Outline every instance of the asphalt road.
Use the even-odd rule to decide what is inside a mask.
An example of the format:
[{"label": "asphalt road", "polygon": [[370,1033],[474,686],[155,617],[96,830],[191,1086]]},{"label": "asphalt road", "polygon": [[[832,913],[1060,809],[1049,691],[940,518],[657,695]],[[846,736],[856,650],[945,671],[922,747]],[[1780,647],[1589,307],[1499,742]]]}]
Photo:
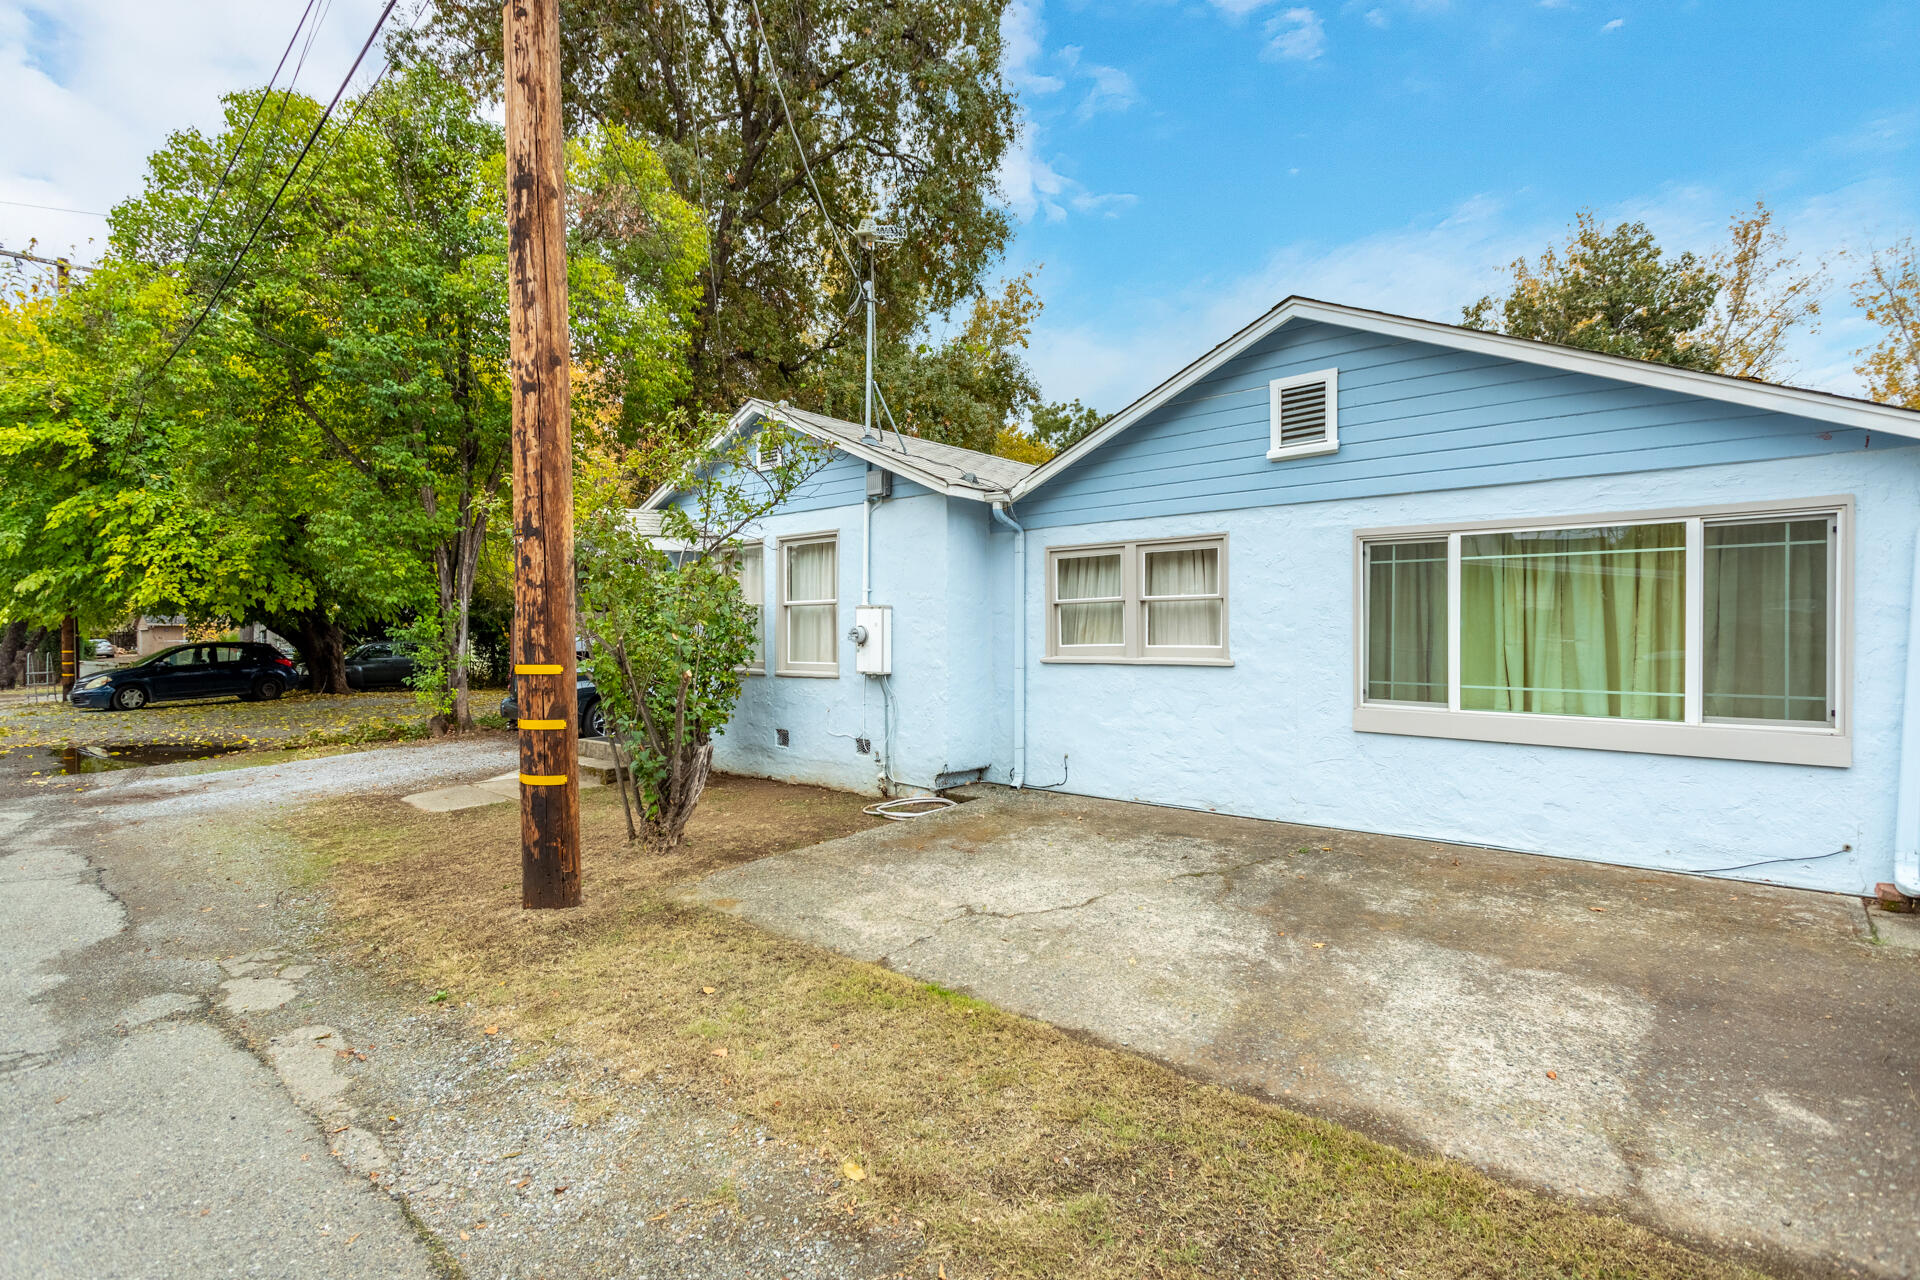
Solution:
[{"label": "asphalt road", "polygon": [[[0,1167],[0,1276],[8,1280],[106,1280],[110,1277],[426,1277],[446,1274],[392,1197],[328,1152],[339,1142],[294,1102],[278,1075],[243,1044],[244,987],[236,999],[235,976],[246,969],[263,981],[293,983],[293,969],[237,965],[221,939],[204,934],[194,884],[141,895],[131,911],[85,854],[101,803],[112,799],[119,823],[187,801],[180,784],[155,778],[79,798],[63,788],[0,789]],[[496,768],[503,747],[487,743],[472,759],[434,758],[438,748],[417,749],[403,758],[423,775]],[[311,795],[316,762],[289,767],[262,792]]]}]

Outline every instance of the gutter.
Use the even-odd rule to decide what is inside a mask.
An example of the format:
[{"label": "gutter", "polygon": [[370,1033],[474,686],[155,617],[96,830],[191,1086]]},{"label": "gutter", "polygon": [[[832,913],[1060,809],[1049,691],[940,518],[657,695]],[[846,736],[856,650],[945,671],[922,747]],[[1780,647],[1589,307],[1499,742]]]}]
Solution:
[{"label": "gutter", "polygon": [[1909,602],[1909,622],[1898,778],[1894,854],[1894,883],[1900,892],[1910,897],[1920,897],[1920,535],[1916,536],[1913,581]]},{"label": "gutter", "polygon": [[[990,506],[995,519],[1014,532],[1013,613],[1013,757],[1010,781],[1015,790],[1023,788],[1026,750],[1026,714],[1025,710],[1026,676],[1025,648],[1027,621],[1024,608],[1025,594],[1025,530],[1009,514],[1009,503],[997,502]],[[1916,573],[1920,576],[1920,560],[1916,561]],[[1910,683],[1916,678],[1910,669]]]}]

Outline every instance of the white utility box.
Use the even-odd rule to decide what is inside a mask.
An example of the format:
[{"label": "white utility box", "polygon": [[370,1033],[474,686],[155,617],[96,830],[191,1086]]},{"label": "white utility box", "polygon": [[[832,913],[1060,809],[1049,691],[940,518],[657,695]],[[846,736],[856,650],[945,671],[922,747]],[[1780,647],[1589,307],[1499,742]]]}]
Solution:
[{"label": "white utility box", "polygon": [[892,645],[891,606],[860,605],[855,607],[856,671],[864,675],[891,675]]}]

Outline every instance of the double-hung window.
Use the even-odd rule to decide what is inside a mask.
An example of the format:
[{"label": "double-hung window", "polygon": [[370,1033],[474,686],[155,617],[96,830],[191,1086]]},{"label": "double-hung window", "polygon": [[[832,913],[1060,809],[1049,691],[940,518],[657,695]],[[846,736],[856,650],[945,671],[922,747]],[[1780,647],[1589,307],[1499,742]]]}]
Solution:
[{"label": "double-hung window", "polygon": [[751,674],[765,674],[765,630],[763,617],[764,597],[764,550],[759,544],[748,544],[734,549],[732,565],[743,599],[750,611],[754,630],[753,650],[744,670]]},{"label": "double-hung window", "polygon": [[839,671],[837,594],[838,573],[836,536],[829,534],[790,539],[780,542],[780,641],[777,669],[779,675],[838,677]]},{"label": "double-hung window", "polygon": [[1362,532],[1357,545],[1358,660],[1355,727],[1365,731],[1827,765],[1849,765],[1847,545],[1851,500],[1825,500],[1565,520]]},{"label": "double-hung window", "polygon": [[1048,549],[1048,661],[1220,664],[1229,661],[1227,641],[1226,537],[1211,537]]}]

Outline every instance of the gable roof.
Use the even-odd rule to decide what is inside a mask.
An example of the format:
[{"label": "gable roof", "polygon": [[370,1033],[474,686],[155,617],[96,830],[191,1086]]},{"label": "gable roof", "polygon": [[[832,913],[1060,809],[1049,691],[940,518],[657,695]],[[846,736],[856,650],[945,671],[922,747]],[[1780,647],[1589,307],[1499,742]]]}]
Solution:
[{"label": "gable roof", "polygon": [[1920,411],[1836,394],[1711,373],[1338,304],[1294,295],[1289,297],[1115,414],[1094,432],[1035,469],[1013,486],[1011,497],[1017,500],[1044,484],[1265,337],[1294,321],[1315,321],[1810,418],[1920,439]]},{"label": "gable roof", "polygon": [[[882,429],[876,442],[864,441],[862,425],[756,398],[747,400],[712,443],[716,445],[741,430],[760,421],[779,422],[837,449],[943,494],[986,502],[1008,502],[1014,487],[1036,470],[1034,465]],[[669,483],[653,492],[640,510],[654,509],[674,491]]]}]

